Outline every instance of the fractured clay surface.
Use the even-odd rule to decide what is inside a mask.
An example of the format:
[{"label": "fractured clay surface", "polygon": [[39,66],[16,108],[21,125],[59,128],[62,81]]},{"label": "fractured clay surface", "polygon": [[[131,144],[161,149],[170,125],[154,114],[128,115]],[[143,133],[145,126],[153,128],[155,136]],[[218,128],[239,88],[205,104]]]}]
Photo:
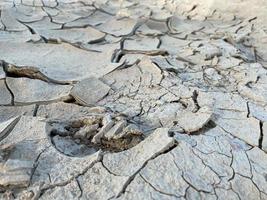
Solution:
[{"label": "fractured clay surface", "polygon": [[5,0],[0,2],[0,199],[6,200],[19,199],[27,200],[45,199],[91,199],[150,200],[172,199],[187,200],[204,199],[263,200],[267,199],[267,50],[267,3],[263,0],[248,1],[189,0],[142,0]]}]

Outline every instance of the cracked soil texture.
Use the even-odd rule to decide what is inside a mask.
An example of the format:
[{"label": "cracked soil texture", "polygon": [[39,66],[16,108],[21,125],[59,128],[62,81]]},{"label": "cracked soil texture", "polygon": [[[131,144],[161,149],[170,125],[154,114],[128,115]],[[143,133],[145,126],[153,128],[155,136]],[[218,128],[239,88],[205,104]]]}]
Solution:
[{"label": "cracked soil texture", "polygon": [[75,199],[88,200],[177,200],[267,200],[267,0],[261,0],[155,0],[0,0],[0,200],[32,200],[43,199],[70,200]]}]

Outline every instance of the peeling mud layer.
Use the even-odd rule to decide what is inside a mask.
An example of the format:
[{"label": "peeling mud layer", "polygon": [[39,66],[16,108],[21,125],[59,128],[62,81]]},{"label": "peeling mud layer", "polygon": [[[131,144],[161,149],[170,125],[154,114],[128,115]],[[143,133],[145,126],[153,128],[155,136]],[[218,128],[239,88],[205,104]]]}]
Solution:
[{"label": "peeling mud layer", "polygon": [[230,1],[208,0],[78,0],[0,0],[0,200],[88,199],[141,200],[146,199],[215,200],[267,200],[267,9],[267,0],[236,0]]}]

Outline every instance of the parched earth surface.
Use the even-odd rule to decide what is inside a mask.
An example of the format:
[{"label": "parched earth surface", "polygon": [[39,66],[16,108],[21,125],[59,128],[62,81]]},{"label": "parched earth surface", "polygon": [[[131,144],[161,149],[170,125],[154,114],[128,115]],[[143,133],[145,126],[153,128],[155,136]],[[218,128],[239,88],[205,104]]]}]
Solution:
[{"label": "parched earth surface", "polygon": [[108,199],[159,199],[248,200],[267,199],[267,14],[267,2],[263,0],[236,0],[230,1],[208,0],[146,0],[140,1],[92,0],[0,0],[0,195],[0,199],[19,199],[23,200],[40,199]]}]

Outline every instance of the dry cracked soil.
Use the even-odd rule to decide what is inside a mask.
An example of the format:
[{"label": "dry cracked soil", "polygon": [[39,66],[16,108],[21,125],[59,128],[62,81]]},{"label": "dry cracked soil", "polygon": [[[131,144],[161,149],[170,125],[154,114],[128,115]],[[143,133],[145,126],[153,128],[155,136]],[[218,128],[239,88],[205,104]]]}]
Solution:
[{"label": "dry cracked soil", "polygon": [[0,0],[0,200],[44,200],[48,199],[67,200],[77,199],[86,200],[177,200],[267,200],[267,13],[267,0],[262,0],[155,0]]}]

